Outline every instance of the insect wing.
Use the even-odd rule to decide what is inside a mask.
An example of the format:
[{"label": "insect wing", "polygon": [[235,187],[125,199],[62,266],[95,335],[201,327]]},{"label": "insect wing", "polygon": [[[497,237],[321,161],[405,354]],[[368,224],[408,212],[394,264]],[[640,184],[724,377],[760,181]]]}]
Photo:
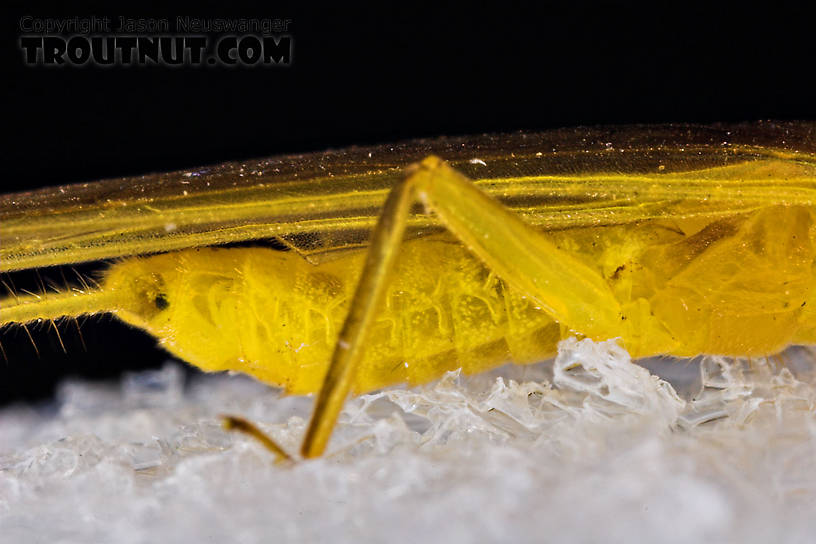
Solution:
[{"label": "insect wing", "polygon": [[[736,125],[694,126],[642,126],[593,129],[577,128],[545,132],[418,140],[403,143],[229,163],[195,169],[48,188],[0,196],[0,272],[175,250],[191,247],[274,238],[317,261],[341,250],[365,246],[388,191],[401,176],[405,166],[432,154],[443,157],[483,189],[542,230],[630,223],[654,218],[729,215],[771,203],[813,205],[816,201],[816,122],[762,123]],[[418,208],[409,221],[408,236],[420,236],[440,229],[437,221]]]}]

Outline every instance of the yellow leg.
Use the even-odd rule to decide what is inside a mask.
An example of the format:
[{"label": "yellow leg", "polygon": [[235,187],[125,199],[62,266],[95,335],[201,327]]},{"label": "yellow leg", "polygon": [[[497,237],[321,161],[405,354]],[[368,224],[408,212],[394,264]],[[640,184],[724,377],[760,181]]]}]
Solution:
[{"label": "yellow leg", "polygon": [[307,458],[319,456],[324,451],[355,376],[356,369],[370,324],[390,278],[411,206],[414,200],[414,179],[417,174],[418,167],[412,167],[411,172],[390,192],[373,233],[363,271],[350,305],[350,310],[342,328],[324,382],[318,395],[313,413],[300,453]]},{"label": "yellow leg", "polygon": [[275,455],[277,463],[292,462],[294,461],[290,455],[278,445],[275,441],[253,424],[247,420],[236,416],[225,415],[221,417],[223,426],[227,430],[240,432],[252,437],[260,442],[261,444]]},{"label": "yellow leg", "polygon": [[530,295],[557,321],[590,337],[609,337],[611,331],[618,331],[623,317],[620,305],[606,282],[599,273],[560,249],[510,211],[482,192],[466,178],[437,157],[431,156],[411,168],[405,177],[390,193],[374,231],[365,265],[316,404],[301,450],[303,457],[317,457],[323,453],[355,377],[355,372],[363,351],[369,326],[390,279],[411,206],[417,198],[437,213],[448,229],[505,281]]}]

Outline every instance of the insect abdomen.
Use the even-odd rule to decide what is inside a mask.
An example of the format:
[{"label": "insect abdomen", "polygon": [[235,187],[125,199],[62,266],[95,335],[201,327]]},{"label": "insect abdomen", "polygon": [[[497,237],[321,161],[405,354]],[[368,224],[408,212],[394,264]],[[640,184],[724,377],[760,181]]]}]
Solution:
[{"label": "insect abdomen", "polygon": [[[816,318],[811,317],[814,251],[812,209],[793,206],[771,207],[749,214],[718,220],[701,230],[686,233],[659,223],[607,228],[601,237],[592,229],[552,233],[553,239],[597,266],[627,309],[636,301],[667,330],[669,342],[638,349],[638,340],[623,318],[620,327],[606,332],[605,338],[618,338],[639,357],[656,354],[696,355],[700,353],[759,355],[773,353],[794,340],[813,342]],[[363,264],[364,252],[351,252],[338,259],[313,266],[296,253],[260,249],[214,249],[210,248],[135,260],[149,270],[161,269],[164,287],[150,287],[148,296],[132,297],[157,315],[130,320],[126,312],[119,315],[156,335],[172,353],[206,370],[239,370],[298,394],[319,390]],[[370,329],[353,389],[359,393],[400,382],[423,383],[456,368],[472,374],[506,362],[526,363],[541,360],[553,353],[561,336],[573,333],[556,324],[535,302],[504,284],[463,247],[442,236],[404,243],[384,300]],[[160,311],[149,302],[161,300],[169,307]],[[163,258],[176,264],[158,266]]]},{"label": "insect abdomen", "polygon": [[[148,258],[178,260],[164,275],[167,308],[149,320],[148,328],[170,352],[206,370],[238,370],[296,393],[315,392],[320,387],[361,268],[363,255],[356,253],[314,267],[295,254],[262,249],[200,249]],[[510,292],[460,245],[426,239],[422,244],[406,243],[394,277],[366,345],[354,390],[361,392],[400,382],[423,383],[461,366],[465,372],[477,372],[509,361],[528,362],[542,359],[554,351],[560,330],[547,315],[522,296]],[[121,317],[141,327],[145,323]]]}]

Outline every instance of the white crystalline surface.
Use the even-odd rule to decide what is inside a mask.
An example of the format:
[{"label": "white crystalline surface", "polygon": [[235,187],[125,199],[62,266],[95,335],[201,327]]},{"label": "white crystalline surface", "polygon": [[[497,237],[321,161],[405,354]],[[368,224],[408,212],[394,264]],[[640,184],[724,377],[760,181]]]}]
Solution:
[{"label": "white crystalline surface", "polygon": [[296,451],[312,406],[310,398],[288,397],[243,377],[203,376],[186,383],[176,366],[127,378],[119,388],[81,383],[64,384],[55,409],[15,408],[0,411],[0,542],[361,542],[814,542],[816,533],[816,381],[811,354],[803,350],[786,352],[787,367],[773,361],[651,362],[647,366],[665,376],[666,382],[632,362],[614,342],[563,341],[556,361],[532,367],[509,367],[473,378],[452,374],[424,388],[395,389],[349,401],[326,458],[287,467],[273,464],[271,455],[247,436],[222,432],[217,415],[230,412],[253,420],[291,451]]}]

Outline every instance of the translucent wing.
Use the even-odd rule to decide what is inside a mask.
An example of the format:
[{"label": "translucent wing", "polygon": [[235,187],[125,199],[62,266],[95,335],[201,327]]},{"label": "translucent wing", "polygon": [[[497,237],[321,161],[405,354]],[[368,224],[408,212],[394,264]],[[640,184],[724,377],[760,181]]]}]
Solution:
[{"label": "translucent wing", "polygon": [[[431,154],[439,155],[537,227],[548,230],[582,226],[622,224],[658,218],[730,215],[771,203],[816,205],[816,122],[767,122],[726,126],[642,126],[593,129],[577,128],[546,132],[418,140],[405,143],[229,163],[189,170],[49,188],[0,196],[0,270],[8,271],[250,240],[276,238],[310,258],[319,259],[339,250],[365,245],[385,197],[404,167]],[[439,229],[435,218],[418,212],[411,220],[409,236],[417,236]]]}]

